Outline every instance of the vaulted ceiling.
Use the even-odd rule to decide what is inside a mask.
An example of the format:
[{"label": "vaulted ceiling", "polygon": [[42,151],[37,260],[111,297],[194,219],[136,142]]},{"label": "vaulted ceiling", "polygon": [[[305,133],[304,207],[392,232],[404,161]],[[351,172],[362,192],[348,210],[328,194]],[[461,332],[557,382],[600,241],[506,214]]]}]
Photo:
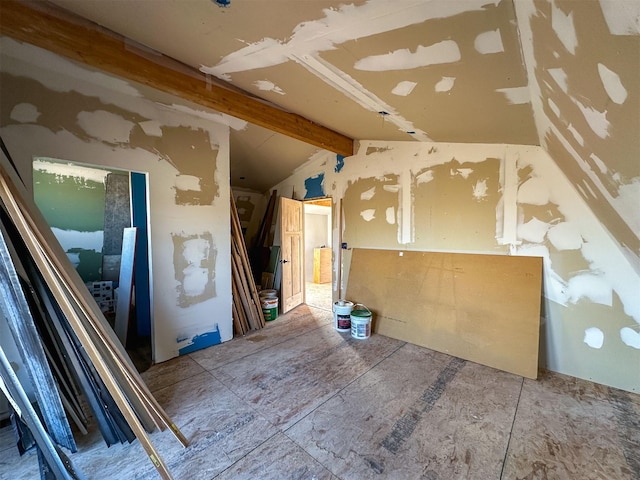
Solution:
[{"label": "vaulted ceiling", "polygon": [[48,2],[4,0],[0,3],[0,33],[30,43],[132,81],[160,103],[171,103],[167,93],[180,96],[195,105],[226,114],[231,128],[231,186],[263,191],[280,182],[322,148],[347,157],[358,140],[388,140],[541,145],[559,166],[605,226],[633,258],[640,271],[640,133],[640,0],[233,0],[52,0]]},{"label": "vaulted ceiling", "polygon": [[[251,0],[121,1],[52,0],[58,5],[149,49],[157,51],[207,75],[214,82],[220,81],[354,139],[409,140],[493,143],[538,144],[513,5],[512,1],[466,0],[376,0],[347,2],[338,0],[278,0],[271,2]],[[305,162],[319,148],[250,124],[231,134],[231,184],[262,191],[289,175],[295,167]]]}]

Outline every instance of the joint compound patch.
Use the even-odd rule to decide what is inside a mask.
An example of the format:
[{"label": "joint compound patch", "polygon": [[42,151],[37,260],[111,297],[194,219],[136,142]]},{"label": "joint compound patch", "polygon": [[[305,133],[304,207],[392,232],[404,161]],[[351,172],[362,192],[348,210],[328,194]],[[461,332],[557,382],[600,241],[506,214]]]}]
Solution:
[{"label": "joint compound patch", "polygon": [[215,264],[217,252],[213,245],[213,238],[211,233],[207,232],[202,234],[185,236],[176,234],[172,235],[174,250],[173,260],[175,272],[175,277],[178,282],[177,290],[178,294],[178,305],[184,308],[215,297]]},{"label": "joint compound patch", "polygon": [[599,349],[603,346],[604,340],[604,334],[600,328],[592,327],[585,330],[584,341],[588,346],[592,348]]}]

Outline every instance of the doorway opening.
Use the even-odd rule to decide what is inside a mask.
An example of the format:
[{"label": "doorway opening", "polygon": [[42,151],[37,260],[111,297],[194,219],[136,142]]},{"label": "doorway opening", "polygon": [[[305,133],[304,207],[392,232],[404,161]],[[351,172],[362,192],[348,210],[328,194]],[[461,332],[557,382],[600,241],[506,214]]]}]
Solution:
[{"label": "doorway opening", "polygon": [[[152,362],[152,332],[151,297],[149,266],[148,206],[147,199],[147,176],[143,173],[138,173],[44,157],[34,158],[33,167],[33,189],[35,202],[76,270],[98,304],[107,321],[115,328],[116,315],[122,278],[127,278],[127,290],[124,314],[125,346],[138,371],[148,370]],[[134,226],[137,233],[134,244],[123,242],[124,232]],[[121,272],[130,274],[121,277]]]},{"label": "doorway opening", "polygon": [[305,280],[304,278],[306,305],[332,311],[332,198],[327,198],[304,201],[304,216]]}]

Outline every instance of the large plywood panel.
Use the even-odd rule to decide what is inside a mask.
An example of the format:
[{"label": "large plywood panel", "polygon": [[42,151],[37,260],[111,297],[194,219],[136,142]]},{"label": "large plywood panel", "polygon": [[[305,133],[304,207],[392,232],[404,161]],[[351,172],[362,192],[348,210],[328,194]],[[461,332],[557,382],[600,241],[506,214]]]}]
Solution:
[{"label": "large plywood panel", "polygon": [[346,297],[351,301],[365,304],[373,313],[373,328],[374,332],[533,379],[537,378],[540,309],[542,278],[542,257],[529,257],[367,249],[353,249]]}]

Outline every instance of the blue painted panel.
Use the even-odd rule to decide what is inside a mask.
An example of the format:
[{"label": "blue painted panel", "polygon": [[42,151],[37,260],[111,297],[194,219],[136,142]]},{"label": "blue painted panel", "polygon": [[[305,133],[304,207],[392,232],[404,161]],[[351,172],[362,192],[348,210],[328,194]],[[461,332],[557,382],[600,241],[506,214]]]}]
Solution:
[{"label": "blue painted panel", "polygon": [[315,176],[316,177],[311,177],[305,180],[305,185],[306,193],[304,198],[306,199],[323,197],[325,196],[323,183],[324,181],[324,173],[322,173]]},{"label": "blue painted panel", "polygon": [[147,216],[147,197],[146,174],[131,172],[130,176],[132,209],[132,223],[138,230],[136,249],[136,259],[134,271],[134,278],[136,302],[136,322],[138,335],[144,337],[151,335],[151,320],[149,262]]},{"label": "blue painted panel", "polygon": [[341,155],[337,154],[336,157],[337,157],[336,160],[335,172],[338,173],[341,171],[344,166],[344,161],[345,157]]},{"label": "blue painted panel", "polygon": [[183,355],[217,344],[221,344],[221,338],[219,330],[216,324],[216,330],[197,335],[196,335],[191,339],[191,343],[179,349],[179,355]]}]

